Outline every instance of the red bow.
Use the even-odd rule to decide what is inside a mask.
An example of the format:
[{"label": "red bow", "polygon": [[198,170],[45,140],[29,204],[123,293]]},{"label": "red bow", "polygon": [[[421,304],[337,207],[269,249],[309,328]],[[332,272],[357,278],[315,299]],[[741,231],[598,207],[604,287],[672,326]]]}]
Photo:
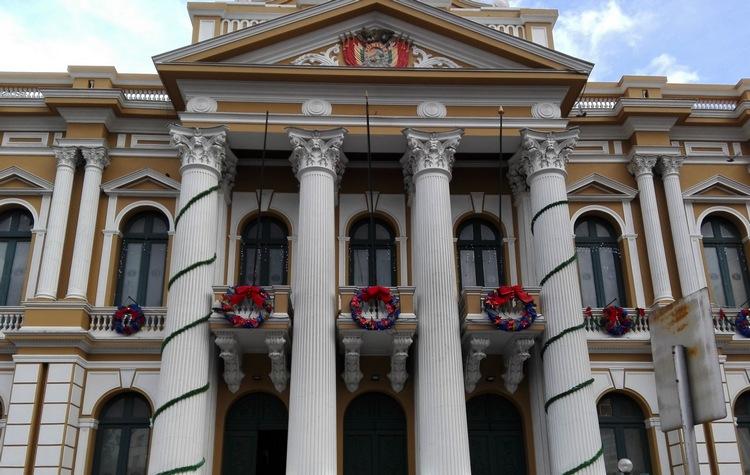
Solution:
[{"label": "red bow", "polygon": [[504,286],[499,288],[497,292],[502,302],[500,305],[504,304],[510,300],[514,297],[522,302],[522,303],[527,304],[533,302],[533,298],[519,285],[513,286]]},{"label": "red bow", "polygon": [[235,288],[235,293],[226,297],[229,303],[233,306],[240,304],[244,300],[248,298],[258,307],[262,307],[265,302],[263,296],[261,295],[262,289],[257,286],[239,286]]},{"label": "red bow", "polygon": [[390,300],[391,296],[390,291],[387,287],[377,286],[371,286],[363,289],[363,295],[366,301],[377,299],[384,302]]}]

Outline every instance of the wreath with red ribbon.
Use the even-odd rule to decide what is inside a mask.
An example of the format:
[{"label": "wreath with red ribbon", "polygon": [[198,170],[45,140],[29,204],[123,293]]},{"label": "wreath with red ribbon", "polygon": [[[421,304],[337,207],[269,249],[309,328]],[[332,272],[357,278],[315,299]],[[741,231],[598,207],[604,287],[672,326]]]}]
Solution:
[{"label": "wreath with red ribbon", "polygon": [[484,308],[490,321],[500,330],[512,332],[528,329],[538,316],[533,299],[520,285],[514,286],[502,286],[490,292],[486,297],[484,301]]},{"label": "wreath with red ribbon", "polygon": [[[400,314],[400,303],[399,298],[391,294],[390,289],[380,286],[371,286],[357,290],[352,298],[350,303],[351,317],[361,328],[368,330],[386,330],[393,327]],[[386,315],[381,318],[369,318],[363,315],[363,306],[366,305],[370,308],[374,307],[379,309],[381,305],[385,308]]]},{"label": "wreath with red ribbon", "polygon": [[635,323],[633,319],[629,314],[626,309],[616,306],[607,306],[602,311],[602,315],[599,320],[599,325],[603,328],[610,334],[614,336],[621,336],[629,332],[633,329]]},{"label": "wreath with red ribbon", "polygon": [[273,301],[269,294],[260,287],[256,286],[237,286],[235,287],[230,287],[226,293],[221,296],[220,301],[220,307],[214,309],[216,312],[221,313],[235,328],[258,328],[270,315],[273,311]]},{"label": "wreath with red ribbon", "polygon": [[119,334],[129,336],[140,331],[142,327],[146,322],[145,315],[142,308],[136,304],[132,304],[128,306],[119,306],[113,317],[113,322],[114,330]]},{"label": "wreath with red ribbon", "polygon": [[736,331],[746,338],[750,338],[750,322],[747,317],[750,316],[750,310],[746,308],[741,308],[734,322]]}]

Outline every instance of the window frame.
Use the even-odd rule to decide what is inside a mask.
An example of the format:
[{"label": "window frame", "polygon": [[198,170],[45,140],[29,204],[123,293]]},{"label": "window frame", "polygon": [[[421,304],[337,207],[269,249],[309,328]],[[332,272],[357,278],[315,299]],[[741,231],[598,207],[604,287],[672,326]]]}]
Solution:
[{"label": "window frame", "polygon": [[[120,399],[124,399],[124,414],[130,414],[130,420],[126,417],[116,421],[99,420],[94,441],[94,451],[91,469],[92,474],[98,473],[100,468],[103,444],[102,438],[104,433],[104,429],[121,429],[126,436],[119,438],[118,461],[115,475],[126,475],[129,450],[133,429],[149,429],[147,448],[147,459],[144,466],[148,467],[152,434],[150,417],[153,412],[152,408],[147,399],[139,393],[132,391],[118,393],[105,402],[100,412],[100,417],[112,405]],[[149,411],[149,417],[139,419],[132,417],[133,404],[138,398],[145,404]]]},{"label": "window frame", "polygon": [[747,473],[750,472],[750,460],[744,460],[742,457],[743,451],[740,445],[740,439],[739,432],[743,429],[750,432],[750,392],[746,391],[738,396],[733,405],[733,412],[735,417],[737,434],[736,434],[740,456],[740,460],[743,473]]},{"label": "window frame", "polygon": [[[492,222],[484,218],[478,217],[472,217],[463,221],[457,229],[456,240],[458,271],[458,278],[461,289],[463,286],[462,279],[461,256],[461,252],[465,250],[474,251],[474,270],[476,285],[485,287],[483,250],[494,250],[497,256],[498,286],[504,286],[506,281],[504,273],[505,270],[504,239],[501,229]],[[495,240],[485,240],[481,239],[481,224],[486,225],[494,235]],[[470,240],[462,240],[460,237],[463,231],[469,226],[473,227],[474,239]]]},{"label": "window frame", "polygon": [[[164,283],[167,278],[167,267],[169,251],[169,224],[167,218],[158,211],[144,211],[133,215],[126,223],[124,229],[128,229],[137,219],[146,218],[144,225],[144,232],[138,233],[123,232],[121,242],[120,254],[118,262],[116,288],[114,301],[115,305],[125,305],[123,299],[129,296],[123,296],[125,266],[127,262],[128,247],[129,243],[139,243],[143,244],[141,255],[138,280],[138,290],[136,296],[132,296],[138,304],[145,303],[149,281],[148,276],[148,270],[150,266],[152,245],[164,243],[165,247],[165,256],[161,301],[160,306],[164,306]],[[153,233],[153,224],[155,218],[162,220],[167,231],[160,233]]]},{"label": "window frame", "polygon": [[[643,410],[635,399],[628,395],[617,392],[610,392],[602,396],[597,402],[597,416],[599,428],[612,429],[615,434],[615,443],[618,460],[628,455],[625,449],[625,429],[638,429],[640,433],[642,445],[645,449],[644,453],[647,466],[649,473],[653,473],[653,465],[649,432],[645,425],[646,417]],[[634,416],[615,416],[615,401],[618,400],[627,400],[638,408],[640,414],[638,417]],[[614,401],[612,405],[613,411],[613,415],[603,422],[599,413],[599,405],[605,398],[610,398]]]},{"label": "window frame", "polygon": [[[378,250],[386,250],[390,251],[391,288],[397,286],[398,284],[396,235],[390,223],[384,219],[376,216],[372,216],[372,226],[370,226],[370,217],[368,216],[357,220],[349,227],[348,266],[348,277],[347,281],[351,286],[355,285],[354,280],[355,251],[367,251],[368,258],[367,262],[368,268],[368,285],[383,285],[377,281],[377,260],[376,258]],[[382,226],[389,234],[389,238],[385,239],[376,239],[375,232],[378,225]],[[356,239],[353,237],[361,227],[367,227],[367,234],[369,236],[365,239]],[[370,243],[372,239],[375,252],[371,252]]]},{"label": "window frame", "polygon": [[[726,252],[727,247],[737,249],[740,260],[740,270],[743,274],[745,286],[746,298],[750,297],[750,273],[741,237],[734,238],[730,237],[726,238],[721,236],[720,224],[725,223],[729,226],[736,232],[737,236],[741,236],[738,227],[728,219],[714,215],[706,218],[701,225],[701,234],[704,248],[712,248],[717,250],[716,254],[719,265],[719,272],[725,299],[724,305],[720,302],[714,302],[723,307],[736,307],[737,303],[731,283],[731,275],[728,264]],[[713,237],[708,237],[703,235],[702,229],[705,224],[710,224],[714,235]],[[706,267],[706,273],[711,272],[707,264]],[[710,287],[711,279],[707,278]]]},{"label": "window frame", "polygon": [[[242,230],[240,244],[239,282],[248,286],[252,283],[252,275],[247,275],[248,259],[253,258],[254,253],[249,253],[247,248],[254,247],[257,251],[262,243],[261,255],[259,260],[260,271],[256,285],[287,285],[289,258],[289,228],[282,220],[273,216],[265,215],[260,217],[261,228],[259,237],[260,241],[256,240],[255,233],[250,234],[250,228],[260,220],[257,215],[245,224]],[[270,273],[270,249],[279,249],[283,252],[282,275],[282,280],[280,284],[273,284],[269,283]],[[271,223],[276,224],[284,233],[283,238],[270,238]]]},{"label": "window frame", "polygon": [[[582,216],[575,223],[574,230],[582,223],[587,223],[589,236],[580,237],[575,234],[575,241],[576,253],[578,248],[584,248],[588,249],[591,257],[597,308],[604,308],[608,303],[604,288],[604,279],[599,248],[614,249],[614,261],[615,271],[618,277],[617,282],[617,304],[621,307],[627,306],[623,268],[623,255],[615,227],[606,219],[596,216]],[[599,236],[596,232],[596,224],[601,224],[610,232],[610,236]]]},{"label": "window frame", "polygon": [[[29,247],[23,280],[21,284],[22,291],[28,272],[28,259],[32,251],[31,246],[32,234],[31,229],[33,229],[34,223],[33,215],[27,210],[23,208],[13,208],[0,214],[0,220],[6,216],[10,215],[11,222],[9,231],[0,231],[0,242],[7,242],[5,254],[3,258],[4,265],[0,277],[0,306],[8,306],[7,300],[12,281],[13,262],[15,258],[18,243],[29,242]],[[30,229],[26,231],[19,230],[20,220],[23,215],[27,216],[31,225]],[[20,297],[23,301],[23,292]]]}]

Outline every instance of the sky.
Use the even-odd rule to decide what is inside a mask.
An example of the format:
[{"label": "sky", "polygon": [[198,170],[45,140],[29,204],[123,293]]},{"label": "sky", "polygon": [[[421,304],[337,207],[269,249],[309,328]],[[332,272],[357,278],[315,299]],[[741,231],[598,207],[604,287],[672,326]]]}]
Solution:
[{"label": "sky", "polygon": [[[555,8],[561,12],[554,32],[556,50],[596,63],[590,79],[597,81],[616,81],[626,74],[664,75],[670,82],[736,84],[740,78],[750,78],[750,29],[746,25],[750,12],[750,0],[511,0],[511,6]],[[68,65],[114,65],[118,71],[131,73],[154,72],[151,56],[183,46],[190,42],[191,28],[185,0],[0,0],[0,71],[65,71]]]}]

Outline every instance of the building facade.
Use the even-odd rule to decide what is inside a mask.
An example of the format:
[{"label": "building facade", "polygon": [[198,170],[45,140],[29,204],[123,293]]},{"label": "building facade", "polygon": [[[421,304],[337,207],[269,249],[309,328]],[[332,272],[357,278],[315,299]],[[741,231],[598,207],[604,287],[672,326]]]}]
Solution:
[{"label": "building facade", "polygon": [[[750,474],[750,344],[746,313],[750,288],[747,257],[750,223],[750,79],[731,85],[674,85],[662,77],[624,76],[617,84],[588,81],[593,64],[555,51],[553,29],[558,12],[467,0],[277,0],[188,4],[194,29],[191,45],[153,57],[158,75],[121,74],[111,67],[69,66],[67,73],[0,73],[0,441],[0,473],[7,474],[538,474],[616,474],[619,458],[630,458],[637,474],[680,474],[685,450],[682,433],[661,431],[650,343],[649,312],[705,287],[709,288],[727,418],[697,427],[701,474]],[[505,286],[539,315],[493,320],[492,290]],[[394,296],[401,302],[398,319],[372,319],[368,286],[391,317]],[[624,310],[626,330],[607,316]]]}]

